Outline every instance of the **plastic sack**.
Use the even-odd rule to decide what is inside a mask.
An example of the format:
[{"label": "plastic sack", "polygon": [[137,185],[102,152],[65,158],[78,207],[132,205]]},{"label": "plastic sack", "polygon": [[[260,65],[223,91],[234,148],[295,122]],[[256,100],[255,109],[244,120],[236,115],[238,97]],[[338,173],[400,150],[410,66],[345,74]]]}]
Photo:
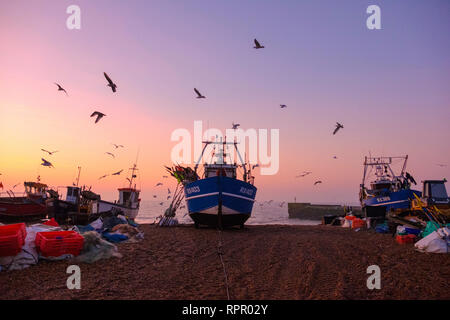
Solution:
[{"label": "plastic sack", "polygon": [[446,226],[445,228],[441,228],[431,233],[416,243],[415,246],[417,250],[422,252],[439,253],[448,253],[449,251],[450,240],[449,237],[450,231]]}]

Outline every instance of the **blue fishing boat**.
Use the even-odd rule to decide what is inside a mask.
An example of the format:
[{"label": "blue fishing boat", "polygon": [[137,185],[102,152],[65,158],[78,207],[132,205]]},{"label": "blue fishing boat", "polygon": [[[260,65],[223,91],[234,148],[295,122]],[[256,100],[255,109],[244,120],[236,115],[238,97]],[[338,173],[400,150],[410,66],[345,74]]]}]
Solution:
[{"label": "blue fishing boat", "polygon": [[[238,226],[243,227],[245,222],[250,218],[255,199],[257,188],[253,185],[254,179],[251,173],[251,165],[247,170],[247,165],[243,161],[238,149],[236,142],[230,142],[222,141],[218,142],[206,141],[199,160],[194,169],[197,180],[184,184],[184,192],[189,214],[194,222],[196,227],[203,225],[222,228],[234,226]],[[203,157],[208,146],[213,146],[212,159],[216,160],[203,164],[203,174],[201,178],[197,171],[201,160]],[[227,154],[226,149],[230,146],[234,147],[241,162],[241,166],[236,163],[231,163],[233,159],[227,162]],[[238,178],[238,169],[242,168],[242,178]]]},{"label": "blue fishing boat", "polygon": [[[401,209],[410,208],[411,204],[411,200],[415,198],[414,194],[421,196],[421,192],[411,189],[412,184],[417,184],[413,177],[406,170],[408,155],[397,157],[365,157],[364,166],[364,171],[362,183],[360,186],[360,200],[363,211],[367,217],[384,217],[387,212],[393,209]],[[395,162],[401,165],[401,173],[395,173],[391,165]],[[375,179],[370,182],[370,186],[366,188],[366,183],[371,177]]]}]

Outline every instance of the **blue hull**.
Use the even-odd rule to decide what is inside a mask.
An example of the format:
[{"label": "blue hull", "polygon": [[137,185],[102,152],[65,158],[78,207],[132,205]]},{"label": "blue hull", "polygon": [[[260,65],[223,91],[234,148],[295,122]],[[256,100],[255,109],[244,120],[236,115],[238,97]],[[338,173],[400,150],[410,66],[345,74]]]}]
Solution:
[{"label": "blue hull", "polygon": [[411,200],[415,198],[414,194],[421,196],[421,192],[414,190],[406,189],[404,190],[400,190],[396,192],[389,192],[387,191],[374,197],[367,198],[362,200],[362,206],[366,209],[366,213],[371,210],[373,212],[387,212],[393,209],[406,209],[410,208]]},{"label": "blue hull", "polygon": [[238,225],[243,225],[250,216],[255,199],[257,188],[250,184],[243,181],[221,176],[217,176],[195,181],[186,185],[184,189],[189,215],[194,221],[196,225],[220,226],[224,227]]}]

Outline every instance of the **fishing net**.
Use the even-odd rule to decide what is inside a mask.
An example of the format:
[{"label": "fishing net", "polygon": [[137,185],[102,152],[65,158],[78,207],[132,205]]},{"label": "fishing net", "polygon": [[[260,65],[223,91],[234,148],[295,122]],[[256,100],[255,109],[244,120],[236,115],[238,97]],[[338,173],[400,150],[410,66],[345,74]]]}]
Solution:
[{"label": "fishing net", "polygon": [[173,226],[178,224],[178,220],[176,218],[176,211],[180,206],[184,197],[184,186],[189,183],[195,181],[199,178],[196,172],[192,168],[175,165],[177,166],[169,167],[165,166],[167,172],[173,177],[177,180],[177,185],[173,194],[172,200],[169,206],[165,211],[164,215],[160,216],[157,225],[160,226]]}]

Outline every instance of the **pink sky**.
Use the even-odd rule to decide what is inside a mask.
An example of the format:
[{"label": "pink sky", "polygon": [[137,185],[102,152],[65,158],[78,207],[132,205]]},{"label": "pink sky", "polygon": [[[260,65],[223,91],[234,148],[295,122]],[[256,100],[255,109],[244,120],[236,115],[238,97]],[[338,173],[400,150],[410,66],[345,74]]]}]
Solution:
[{"label": "pink sky", "polygon": [[[116,198],[116,188],[125,185],[125,176],[111,177],[98,181],[99,176],[131,167],[139,148],[139,165],[143,200],[167,190],[153,188],[165,173],[162,165],[170,165],[170,152],[175,143],[170,141],[171,132],[179,127],[192,131],[195,119],[225,131],[234,120],[244,128],[280,129],[280,171],[274,176],[261,176],[256,171],[257,198],[319,202],[357,202],[364,155],[410,155],[409,170],[418,180],[449,177],[450,101],[449,23],[443,13],[450,8],[448,2],[435,0],[436,6],[425,6],[418,0],[408,6],[379,0],[384,17],[382,30],[370,31],[365,28],[365,9],[370,2],[337,6],[329,1],[321,5],[308,2],[288,1],[278,4],[232,1],[227,2],[195,1],[189,7],[182,2],[134,1],[132,7],[124,1],[77,1],[82,11],[82,30],[68,30],[65,24],[68,1],[14,2],[0,4],[0,27],[3,45],[0,54],[0,180],[7,189],[24,180],[34,180],[38,174],[50,186],[70,185],[74,181],[78,165],[82,167],[81,184],[90,185],[106,199]],[[103,71],[108,73],[119,86],[115,95],[106,86]],[[108,115],[95,125],[89,116],[95,109]],[[54,163],[54,170],[40,166],[41,156]],[[267,47],[263,50],[252,49],[255,36]],[[333,137],[332,132],[337,120],[346,127]],[[54,82],[60,83],[69,92],[69,97],[57,91]],[[204,100],[195,99],[194,86],[208,97]],[[304,170],[314,173],[300,180],[293,178]],[[41,153],[41,148],[61,151],[51,156]],[[112,143],[124,144],[126,149],[114,152]],[[323,185],[313,186],[315,180],[323,180]],[[115,160],[104,153],[116,152]],[[289,107],[282,110],[277,106],[282,103]],[[260,13],[254,14],[256,5]]]}]

